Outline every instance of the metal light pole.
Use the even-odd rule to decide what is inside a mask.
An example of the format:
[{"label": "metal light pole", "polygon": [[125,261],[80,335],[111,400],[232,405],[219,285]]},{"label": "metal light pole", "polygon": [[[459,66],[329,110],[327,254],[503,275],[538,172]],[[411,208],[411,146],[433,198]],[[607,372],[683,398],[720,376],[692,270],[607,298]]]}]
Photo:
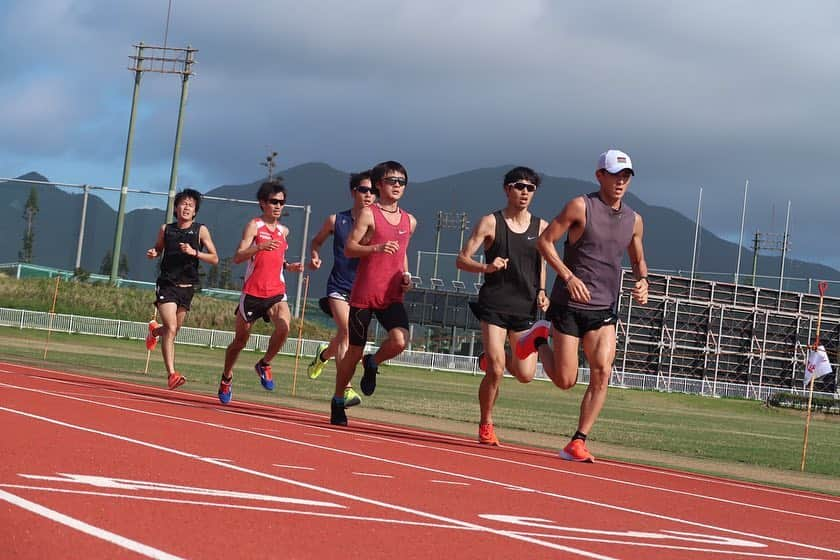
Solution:
[{"label": "metal light pole", "polygon": [[[465,212],[448,212],[438,211],[435,229],[436,230],[434,264],[432,278],[438,278],[438,261],[440,245],[440,234],[442,229],[451,229],[465,228],[467,223]],[[463,229],[462,230],[462,241],[463,239]]]},{"label": "metal light pole", "polygon": [[182,78],[181,99],[176,130],[175,144],[170,179],[169,194],[165,220],[169,220],[173,213],[175,191],[177,179],[177,165],[180,148],[180,142],[184,107],[186,103],[188,78],[192,74],[191,65],[195,62],[194,56],[198,49],[189,48],[177,48],[146,45],[142,42],[135,45],[136,55],[128,57],[133,61],[129,69],[135,71],[135,81],[130,116],[119,202],[115,235],[113,244],[110,280],[113,284],[117,279],[128,189],[137,101],[142,73],[147,72],[170,74],[180,74]]},{"label": "metal light pole", "polygon": [[268,180],[269,182],[273,180],[273,171],[276,165],[275,161],[277,156],[278,156],[278,152],[274,151],[269,155],[265,157],[266,161],[259,163],[263,166],[268,168]]}]

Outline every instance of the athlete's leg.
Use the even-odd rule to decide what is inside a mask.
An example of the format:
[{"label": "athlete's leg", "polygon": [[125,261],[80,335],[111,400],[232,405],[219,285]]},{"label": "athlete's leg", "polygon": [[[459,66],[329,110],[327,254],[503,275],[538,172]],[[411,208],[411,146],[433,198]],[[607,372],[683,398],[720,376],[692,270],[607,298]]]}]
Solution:
[{"label": "athlete's leg", "polygon": [[590,381],[581,403],[578,431],[583,433],[588,434],[599,415],[606,398],[613,362],[615,357],[616,337],[616,330],[614,325],[608,325],[596,330],[586,332],[583,337],[583,347],[590,369]]},{"label": "athlete's leg", "polygon": [[269,340],[268,346],[262,360],[263,364],[269,364],[283,346],[289,334],[290,316],[290,310],[287,302],[282,301],[274,304],[269,310],[268,315],[274,327],[274,329]]},{"label": "athlete's leg", "polygon": [[[515,352],[507,354],[506,368],[520,383],[527,383],[533,380],[536,372],[537,360],[541,348],[549,345],[544,344],[538,348],[538,352],[530,354],[527,358],[523,359],[518,358]],[[524,330],[518,332],[508,331],[508,337],[511,348],[515,348],[518,341],[526,331]]]},{"label": "athlete's leg", "polygon": [[539,349],[540,358],[543,363],[543,369],[556,386],[564,390],[569,389],[576,384],[578,373],[578,360],[579,338],[562,333],[552,327],[552,345],[544,344]]},{"label": "athlete's leg", "polygon": [[485,374],[480,384],[478,393],[480,409],[480,424],[492,424],[492,410],[499,393],[499,387],[505,370],[506,354],[504,345],[507,332],[504,328],[482,321],[481,326],[482,340],[486,361],[486,369]]},{"label": "athlete's leg", "polygon": [[329,298],[330,309],[337,329],[327,348],[323,353],[324,361],[335,356],[337,362],[343,357],[347,350],[349,343],[349,332],[348,328],[349,312],[350,307],[347,301],[334,298]]},{"label": "athlete's leg", "polygon": [[152,333],[160,337],[162,355],[167,374],[171,374],[175,371],[174,366],[174,342],[179,327],[178,320],[178,313],[180,309],[175,301],[162,303],[158,304],[158,310],[161,320],[161,325]]},{"label": "athlete's leg", "polygon": [[344,399],[344,391],[354,376],[357,365],[362,358],[366,343],[368,326],[372,317],[372,312],[368,309],[350,308],[348,317],[349,345],[343,357],[336,362],[336,377],[334,397],[338,399]]},{"label": "athlete's leg", "polygon": [[247,343],[249,338],[252,325],[243,318],[240,313],[237,313],[236,318],[235,334],[233,339],[227,348],[225,354],[225,360],[223,373],[222,377],[227,379],[232,377],[232,371],[235,363],[241,351]]}]

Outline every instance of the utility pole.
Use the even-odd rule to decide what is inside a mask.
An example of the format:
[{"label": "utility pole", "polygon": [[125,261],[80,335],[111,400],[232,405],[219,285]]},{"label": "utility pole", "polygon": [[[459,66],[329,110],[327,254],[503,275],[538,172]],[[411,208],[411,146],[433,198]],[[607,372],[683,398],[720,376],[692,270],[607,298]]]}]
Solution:
[{"label": "utility pole", "polygon": [[141,43],[134,45],[137,54],[129,57],[133,62],[129,69],[134,71],[135,79],[125,154],[115,235],[112,253],[112,263],[110,277],[112,283],[116,282],[117,277],[125,215],[125,207],[127,198],[137,101],[142,74],[146,72],[182,75],[182,85],[169,187],[167,208],[164,220],[168,221],[173,213],[181,135],[184,108],[187,100],[188,80],[192,73],[191,65],[195,63],[195,54],[197,50],[190,47],[178,48],[147,45]]},{"label": "utility pole", "polygon": [[440,242],[440,234],[442,229],[461,229],[461,245],[463,245],[463,235],[468,223],[465,212],[448,212],[438,211],[435,229],[436,233],[435,242],[434,264],[432,277],[437,279]]},{"label": "utility pole", "polygon": [[783,234],[762,232],[757,231],[754,236],[753,243],[753,258],[752,281],[751,285],[755,286],[758,259],[759,251],[764,249],[783,253],[783,260],[789,243],[787,231]]}]

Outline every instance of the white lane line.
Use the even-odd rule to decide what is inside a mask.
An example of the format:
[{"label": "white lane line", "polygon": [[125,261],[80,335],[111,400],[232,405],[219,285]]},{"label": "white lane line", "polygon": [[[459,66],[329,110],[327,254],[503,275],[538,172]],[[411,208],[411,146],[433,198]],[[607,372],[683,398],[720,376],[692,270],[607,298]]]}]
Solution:
[{"label": "white lane line", "polygon": [[353,475],[366,477],[379,478],[392,479],[395,477],[391,475],[378,474],[374,473],[356,472],[352,472]]},{"label": "white lane line", "polygon": [[181,560],[181,557],[176,556],[112,532],[108,531],[19,497],[0,489],[0,499],[26,510],[86,534],[147,557],[159,560]]},{"label": "white lane line", "polygon": [[429,482],[440,484],[450,485],[461,486],[470,486],[470,484],[468,483],[451,481],[441,480],[434,480],[434,479]]},{"label": "white lane line", "polygon": [[[449,523],[459,527],[473,528],[479,531],[577,555],[586,558],[597,560],[618,560],[620,559],[560,544],[521,535],[517,532],[497,529],[404,506],[363,497],[325,487],[285,478],[254,470],[209,459],[187,452],[116,434],[65,422],[59,420],[4,407],[0,407],[0,411],[18,415],[52,424],[125,442],[186,458],[208,463],[240,472],[343,498],[405,513]],[[96,405],[160,417],[165,417],[182,422],[204,424],[203,422],[133,409],[116,405],[95,402],[63,395],[57,395],[47,391],[33,390],[35,392],[50,394],[62,398],[86,402]],[[209,423],[207,425],[222,429],[283,441],[288,440],[279,437],[221,425]],[[296,442],[322,450],[322,446],[309,443]]]},{"label": "white lane line", "polygon": [[271,465],[280,468],[291,469],[304,470],[313,471],[316,469],[312,467],[311,467],[292,465],[276,464]]}]

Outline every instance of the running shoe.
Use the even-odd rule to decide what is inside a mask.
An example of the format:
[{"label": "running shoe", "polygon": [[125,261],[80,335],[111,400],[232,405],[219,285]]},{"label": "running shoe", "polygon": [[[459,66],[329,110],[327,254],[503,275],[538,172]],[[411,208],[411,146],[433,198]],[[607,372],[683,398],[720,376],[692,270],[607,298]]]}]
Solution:
[{"label": "running shoe", "polygon": [[495,433],[493,424],[479,424],[479,436],[478,440],[480,444],[496,446],[500,446],[499,441]]},{"label": "running shoe", "polygon": [[549,332],[551,324],[547,321],[543,320],[539,320],[534,323],[531,328],[522,335],[516,345],[516,356],[521,360],[528,358],[532,354],[537,351],[534,343],[537,338],[542,338],[547,339],[549,336]]},{"label": "running shoe", "polygon": [[232,395],[232,378],[225,381],[223,377],[220,382],[218,393],[219,400],[223,404],[227,404],[231,401]]},{"label": "running shoe", "polygon": [[322,372],[326,362],[321,360],[322,353],[328,348],[328,344],[322,342],[318,347],[315,355],[309,365],[307,371],[309,378],[314,380],[318,378]]},{"label": "running shoe", "polygon": [[154,332],[160,325],[154,319],[148,323],[148,333],[145,339],[145,343],[147,350],[151,351],[155,349],[158,339]]},{"label": "running shoe", "polygon": [[587,450],[584,439],[572,439],[566,447],[559,452],[559,456],[564,460],[580,462],[589,462],[594,463],[596,458]]},{"label": "running shoe", "polygon": [[478,357],[478,366],[480,370],[486,372],[487,370],[487,360],[485,352],[481,352]]},{"label": "running shoe", "polygon": [[373,395],[376,387],[376,378],[378,371],[378,366],[373,366],[372,362],[373,356],[372,354],[367,354],[363,357],[362,364],[363,362],[364,372],[360,383],[361,392],[367,396]]},{"label": "running shoe", "polygon": [[274,382],[272,376],[271,365],[267,364],[260,360],[255,364],[254,368],[260,379],[263,388],[269,391],[273,391],[274,387]]},{"label": "running shoe", "polygon": [[186,379],[177,371],[172,373],[168,377],[168,388],[172,390],[176,389],[185,383]]},{"label": "running shoe", "polygon": [[338,403],[335,397],[331,400],[331,404],[330,423],[333,425],[346,426],[348,423],[347,417],[345,411],[345,407]]},{"label": "running shoe", "polygon": [[347,408],[361,404],[361,399],[357,392],[351,387],[347,387],[344,392],[344,396],[345,402],[344,407]]}]

